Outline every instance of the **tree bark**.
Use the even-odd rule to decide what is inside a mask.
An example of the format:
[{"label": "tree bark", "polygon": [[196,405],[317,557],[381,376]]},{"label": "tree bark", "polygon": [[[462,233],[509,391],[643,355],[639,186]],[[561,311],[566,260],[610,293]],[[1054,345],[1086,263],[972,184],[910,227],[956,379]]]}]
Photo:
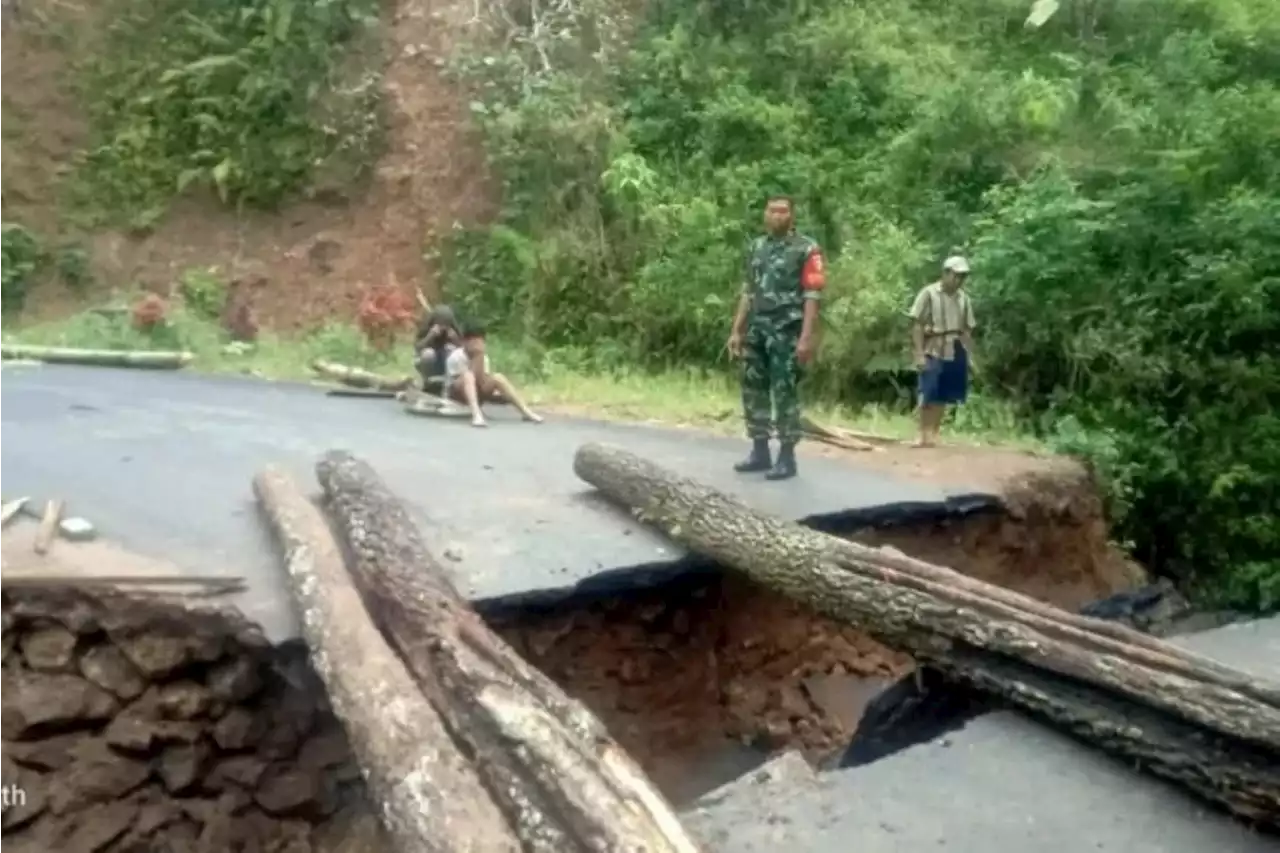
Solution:
[{"label": "tree bark", "polygon": [[492,632],[456,590],[446,572],[429,553],[407,511],[368,465],[343,452],[332,452],[319,463],[317,472],[335,528],[348,550],[351,571],[375,618],[461,750],[469,755],[510,831],[529,853],[551,853],[644,851],[650,853],[694,853],[697,849],[669,805],[588,709],[569,697]]},{"label": "tree bark", "polygon": [[720,492],[674,474],[621,449],[593,444],[580,448],[574,462],[578,476],[682,544],[831,617],[854,624],[955,679],[997,696],[1113,753],[1135,761],[1246,818],[1270,826],[1280,825],[1280,687],[1119,625],[1066,613],[1028,597],[901,555],[848,542],[761,514]]},{"label": "tree bark", "polygon": [[19,360],[30,360],[51,363],[74,364],[111,367],[123,367],[157,369],[178,369],[184,367],[194,359],[194,354],[187,352],[161,351],[124,351],[80,349],[6,344],[0,347],[0,358]]},{"label": "tree bark", "polygon": [[504,826],[502,816],[490,800],[470,764],[458,753],[443,723],[373,624],[342,562],[341,552],[321,514],[284,473],[271,467],[254,478],[254,490],[279,542],[313,664],[326,686],[334,712],[342,722],[396,853],[517,853],[521,847]]}]

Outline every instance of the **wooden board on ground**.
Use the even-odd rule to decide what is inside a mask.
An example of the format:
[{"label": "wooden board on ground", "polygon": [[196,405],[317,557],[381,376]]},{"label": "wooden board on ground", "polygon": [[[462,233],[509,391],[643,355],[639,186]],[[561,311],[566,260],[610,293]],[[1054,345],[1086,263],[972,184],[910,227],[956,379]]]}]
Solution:
[{"label": "wooden board on ground", "polygon": [[170,563],[143,555],[107,541],[76,542],[62,541],[43,555],[36,553],[33,546],[37,531],[36,524],[26,523],[9,527],[0,541],[0,568],[5,586],[32,583],[75,585],[79,581],[88,586],[104,585],[127,586],[132,591],[171,595],[192,596],[220,595],[236,592],[244,588],[243,578],[229,576],[187,576],[181,568]]},{"label": "wooden board on ground", "polygon": [[404,410],[410,414],[422,416],[434,416],[456,418],[466,417],[470,414],[466,408],[444,398],[421,391],[409,390],[400,393],[397,397],[404,405]]}]

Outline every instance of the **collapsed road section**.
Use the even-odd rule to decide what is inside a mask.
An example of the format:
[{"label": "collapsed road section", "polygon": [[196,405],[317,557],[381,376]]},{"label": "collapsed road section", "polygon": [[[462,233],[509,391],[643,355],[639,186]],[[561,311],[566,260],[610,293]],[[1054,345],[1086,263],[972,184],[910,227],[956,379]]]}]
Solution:
[{"label": "collapsed road section", "polygon": [[[660,782],[649,747],[663,738],[630,731],[618,711],[644,718],[644,691],[589,694],[573,676],[589,669],[587,643],[614,618],[634,644],[614,657],[614,682],[635,686],[658,660],[752,647],[752,630],[794,619],[790,666],[831,652],[878,663],[875,672],[888,677],[910,662],[848,629],[850,590],[883,606],[856,612],[860,623],[954,679],[981,686],[1067,727],[1090,711],[1095,744],[1127,756],[1155,743],[1145,762],[1158,772],[1178,755],[1219,784],[1213,791],[1186,774],[1175,781],[1262,826],[1275,821],[1277,799],[1274,686],[1135,633],[1075,618],[995,588],[979,586],[893,552],[864,548],[772,520],[621,451],[589,446],[579,454],[579,473],[698,551],[722,558],[756,584],[690,575],[652,599],[604,598],[556,628],[557,608],[488,610],[488,624],[467,604],[419,537],[410,515],[369,467],[345,454],[330,454],[320,467],[327,522],[279,470],[259,476],[256,487],[282,543],[316,674],[295,670],[244,627],[219,634],[205,617],[81,598],[51,600],[28,587],[5,591],[5,783],[50,794],[6,815],[6,840],[40,849],[173,850],[176,837],[197,849],[363,849],[329,846],[363,831],[378,850],[586,850],[600,840],[646,850],[726,849],[668,806],[676,791]],[[788,744],[820,749],[828,733],[803,729],[807,708],[794,704],[763,725],[777,737],[764,752]],[[700,641],[698,621],[735,608],[745,624],[725,647]],[[1109,707],[1151,724],[1103,742]],[[643,659],[643,626],[679,639]],[[770,554],[789,556],[787,577],[768,577]],[[780,585],[794,603],[783,606],[762,596]],[[568,636],[577,641],[558,662],[548,653]],[[553,680],[516,652],[524,651],[555,673]],[[46,704],[53,683],[70,704]],[[1095,664],[1082,663],[1074,648],[1089,648]],[[781,634],[763,658],[784,652]],[[699,696],[686,680],[668,687]],[[985,601],[959,600],[976,589]],[[704,714],[709,729],[724,718]],[[353,784],[358,766],[367,784]]]}]

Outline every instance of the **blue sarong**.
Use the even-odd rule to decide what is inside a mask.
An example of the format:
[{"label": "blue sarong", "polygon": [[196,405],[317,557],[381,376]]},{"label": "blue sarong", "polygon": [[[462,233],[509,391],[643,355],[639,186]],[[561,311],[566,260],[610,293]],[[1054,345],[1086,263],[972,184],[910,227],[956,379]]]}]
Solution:
[{"label": "blue sarong", "polygon": [[968,355],[962,344],[957,341],[954,345],[954,358],[949,361],[931,356],[927,357],[925,366],[919,374],[919,391],[923,405],[943,405],[963,403],[967,398],[968,376]]}]

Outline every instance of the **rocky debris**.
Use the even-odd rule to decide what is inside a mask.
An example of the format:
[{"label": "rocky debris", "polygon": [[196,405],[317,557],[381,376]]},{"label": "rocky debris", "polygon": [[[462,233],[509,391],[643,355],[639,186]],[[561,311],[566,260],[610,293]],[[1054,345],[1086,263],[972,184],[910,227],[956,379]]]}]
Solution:
[{"label": "rocky debris", "polygon": [[335,823],[362,820],[368,850],[381,849],[376,822],[370,836],[359,770],[299,647],[269,649],[236,617],[189,611],[190,603],[105,595],[113,604],[90,591],[17,587],[3,589],[6,656],[3,674],[3,784],[26,793],[25,803],[5,808],[3,822],[5,850],[78,853],[219,853],[223,851],[298,853],[339,849],[318,844],[313,837],[345,837],[349,832]]},{"label": "rocky debris", "polygon": [[3,707],[0,711],[0,731],[5,741],[33,739],[61,730],[104,722],[116,713],[119,704],[113,695],[77,676],[64,674],[53,674],[11,669],[3,675]]},{"label": "rocky debris", "polygon": [[99,645],[89,649],[79,658],[80,670],[83,676],[100,687],[113,693],[122,700],[131,700],[142,694],[147,683],[141,673],[116,646],[108,645]]},{"label": "rocky debris", "polygon": [[22,637],[21,649],[27,665],[31,670],[49,672],[64,672],[72,668],[75,662],[76,635],[59,624],[27,632]]}]

